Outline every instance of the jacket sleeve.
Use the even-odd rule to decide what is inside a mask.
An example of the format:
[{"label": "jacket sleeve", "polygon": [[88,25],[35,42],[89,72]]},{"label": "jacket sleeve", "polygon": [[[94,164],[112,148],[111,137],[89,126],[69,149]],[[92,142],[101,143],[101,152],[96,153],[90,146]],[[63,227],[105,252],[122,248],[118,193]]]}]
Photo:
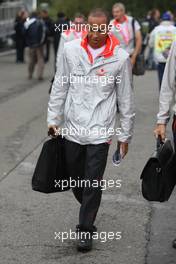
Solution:
[{"label": "jacket sleeve", "polygon": [[56,61],[56,70],[59,66],[60,68],[60,63],[62,52],[63,54],[64,45],[66,41],[62,33],[61,35],[58,47]]},{"label": "jacket sleeve", "polygon": [[167,124],[170,118],[170,110],[172,103],[173,102],[176,90],[176,43],[175,41],[172,45],[169,56],[167,60],[167,61],[163,77],[161,88],[159,102],[159,112],[157,116],[157,123],[160,124]]},{"label": "jacket sleeve", "polygon": [[149,46],[150,48],[154,48],[155,42],[155,29],[150,33],[149,40]]},{"label": "jacket sleeve", "polygon": [[66,56],[65,47],[64,50],[60,58],[60,64],[58,68],[57,69],[54,79],[48,104],[47,121],[48,125],[55,125],[60,126],[63,121],[63,116],[65,103],[69,87],[69,80],[70,74]]},{"label": "jacket sleeve", "polygon": [[120,135],[118,136],[118,140],[122,142],[126,142],[130,143],[131,139],[132,139],[134,127],[135,113],[134,93],[133,88],[132,72],[132,68],[131,63],[129,57],[128,57],[123,64],[122,67],[120,74],[121,81],[119,85],[118,83],[117,90],[117,100],[120,116]]}]

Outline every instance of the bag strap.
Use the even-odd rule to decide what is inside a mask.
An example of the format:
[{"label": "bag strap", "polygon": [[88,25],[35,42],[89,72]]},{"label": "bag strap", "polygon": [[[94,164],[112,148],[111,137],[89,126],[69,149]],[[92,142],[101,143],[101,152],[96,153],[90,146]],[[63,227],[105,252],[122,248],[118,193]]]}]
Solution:
[{"label": "bag strap", "polygon": [[132,26],[133,34],[133,38],[134,48],[136,46],[136,42],[135,33],[135,18],[133,18],[132,21]]},{"label": "bag strap", "polygon": [[164,143],[162,140],[161,136],[160,135],[157,137],[156,146],[157,152],[160,148]]}]

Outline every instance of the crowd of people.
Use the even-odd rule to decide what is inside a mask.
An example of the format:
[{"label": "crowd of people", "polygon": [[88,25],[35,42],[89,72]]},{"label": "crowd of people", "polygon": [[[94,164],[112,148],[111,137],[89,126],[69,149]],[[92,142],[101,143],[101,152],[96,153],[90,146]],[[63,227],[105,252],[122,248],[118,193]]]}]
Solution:
[{"label": "crowd of people", "polygon": [[[58,13],[58,21],[53,23],[46,10],[36,13],[32,13],[29,17],[26,11],[21,11],[15,24],[17,35],[17,62],[23,62],[24,58],[22,46],[28,45],[29,49],[29,79],[33,78],[34,66],[38,63],[38,79],[42,80],[43,76],[44,63],[49,60],[50,42],[53,37],[56,70],[50,92],[47,117],[48,129],[56,136],[60,128],[64,125],[68,132],[65,136],[65,146],[67,166],[70,177],[76,180],[78,176],[91,182],[94,180],[101,181],[106,165],[109,147],[112,139],[112,130],[115,126],[117,112],[120,116],[120,133],[118,137],[118,147],[122,160],[128,152],[128,147],[133,135],[135,116],[133,82],[133,73],[141,75],[142,59],[144,54],[149,69],[157,67],[159,80],[160,94],[160,108],[157,125],[155,131],[156,137],[161,136],[164,141],[166,134],[166,126],[170,117],[170,110],[175,93],[176,71],[176,28],[174,24],[174,17],[170,11],[166,11],[160,17],[160,12],[156,9],[149,12],[147,19],[141,22],[126,13],[125,4],[117,3],[112,6],[112,20],[107,12],[101,9],[95,9],[90,12],[87,18],[82,14],[76,14],[71,24],[63,13]],[[101,200],[102,190],[98,187],[78,187],[72,188],[73,194],[80,204],[79,223],[76,228],[78,232],[86,233],[78,241],[77,248],[81,251],[89,251],[92,247],[92,236],[86,236],[87,232],[92,235],[96,228],[94,224]],[[176,146],[176,118],[174,114],[173,131]],[[176,248],[176,240],[172,245]],[[107,82],[102,81],[106,77]],[[75,81],[70,82],[71,78]]]},{"label": "crowd of people", "polygon": [[63,32],[55,32],[55,25],[62,24],[66,27],[69,23],[69,22],[64,13],[60,12],[58,14],[58,19],[54,22],[49,16],[48,11],[44,9],[39,12],[33,12],[30,14],[25,10],[20,10],[16,18],[14,27],[16,32],[15,36],[16,44],[16,63],[24,63],[24,52],[26,47],[30,48],[29,49],[29,57],[28,78],[32,79],[35,66],[37,63],[38,69],[38,74],[37,76],[39,80],[42,80],[43,78],[44,65],[49,61],[50,57],[51,42],[53,45],[54,53],[56,57],[61,34]]},{"label": "crowd of people", "polygon": [[[145,68],[150,70],[157,69],[159,81],[159,89],[160,89],[165,66],[169,51],[176,34],[175,17],[171,11],[165,11],[162,15],[158,9],[154,9],[149,11],[145,19],[139,19],[139,21],[131,16],[126,15],[125,6],[121,3],[116,3],[112,9],[112,19],[110,22],[113,26],[111,33],[119,40],[121,45],[130,55],[132,64],[134,65],[138,54],[142,52],[145,58]],[[60,42],[60,49],[61,51],[65,42],[81,37],[86,33],[85,29],[80,27],[81,24],[86,24],[87,22],[84,14],[78,13],[76,14],[71,22],[63,12],[59,12],[57,20],[53,21],[49,16],[48,11],[44,9],[39,12],[33,12],[30,16],[26,10],[20,10],[15,21],[16,59],[17,63],[24,63],[24,53],[25,47],[29,47],[29,71],[28,76],[31,80],[33,73],[35,64],[38,63],[38,80],[43,79],[44,64],[49,61],[50,56],[51,42],[53,45],[55,60],[55,65],[57,66],[58,47]],[[115,30],[119,22],[121,26],[121,30]],[[59,24],[61,30],[56,30]]]}]

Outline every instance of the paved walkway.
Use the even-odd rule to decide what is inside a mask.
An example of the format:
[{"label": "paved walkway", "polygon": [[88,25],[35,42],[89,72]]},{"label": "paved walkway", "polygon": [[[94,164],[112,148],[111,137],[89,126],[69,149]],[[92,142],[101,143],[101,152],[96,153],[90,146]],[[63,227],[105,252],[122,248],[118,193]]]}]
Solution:
[{"label": "paved walkway", "polygon": [[42,83],[35,80],[27,81],[26,65],[14,65],[14,55],[0,57],[1,76],[0,99],[0,121],[1,125],[0,142],[1,155],[0,162],[0,264],[43,264],[70,263],[105,264],[109,263],[116,264],[176,264],[176,250],[172,249],[171,242],[176,235],[175,221],[176,217],[175,192],[169,202],[163,204],[146,202],[141,196],[140,185],[140,174],[146,161],[154,150],[155,142],[152,131],[155,124],[155,118],[158,108],[158,96],[157,77],[155,72],[147,72],[144,77],[135,78],[135,89],[137,113],[134,139],[130,147],[128,155],[118,168],[112,166],[111,158],[116,146],[115,138],[110,149],[107,167],[105,172],[104,179],[122,179],[122,188],[109,188],[104,191],[101,205],[96,222],[99,232],[122,232],[122,240],[102,241],[107,239],[103,236],[94,243],[94,248],[90,253],[80,254],[75,250],[75,240],[67,240],[62,243],[59,239],[55,239],[55,232],[68,232],[71,228],[74,232],[78,219],[79,205],[75,200],[71,192],[52,194],[48,195],[31,191],[31,179],[36,162],[46,135],[46,116],[49,84],[53,71],[53,63],[46,64],[45,79]]}]

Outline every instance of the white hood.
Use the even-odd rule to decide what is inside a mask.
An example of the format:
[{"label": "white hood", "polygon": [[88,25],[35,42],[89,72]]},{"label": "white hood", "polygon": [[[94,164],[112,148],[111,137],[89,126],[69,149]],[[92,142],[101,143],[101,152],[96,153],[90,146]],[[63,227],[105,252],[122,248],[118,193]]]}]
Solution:
[{"label": "white hood", "polygon": [[25,29],[28,29],[30,25],[34,23],[36,20],[36,18],[27,18],[26,22],[24,24]]}]

